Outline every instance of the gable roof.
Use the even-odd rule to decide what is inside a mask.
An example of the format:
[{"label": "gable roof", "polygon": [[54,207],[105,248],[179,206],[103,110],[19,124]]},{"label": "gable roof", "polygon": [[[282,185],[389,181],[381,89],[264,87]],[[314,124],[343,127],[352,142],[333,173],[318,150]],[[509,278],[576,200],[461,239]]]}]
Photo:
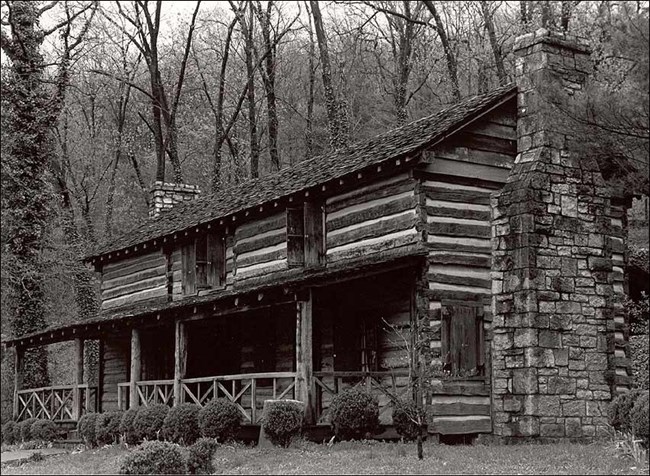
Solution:
[{"label": "gable roof", "polygon": [[345,151],[331,152],[305,160],[276,173],[243,182],[237,185],[180,204],[116,239],[99,247],[84,259],[88,260],[212,221],[321,184],[360,170],[368,166],[379,164],[387,160],[406,156],[434,143],[511,96],[516,90],[516,86],[509,84],[485,94],[471,97],[431,115],[376,136],[366,141],[351,145]]}]

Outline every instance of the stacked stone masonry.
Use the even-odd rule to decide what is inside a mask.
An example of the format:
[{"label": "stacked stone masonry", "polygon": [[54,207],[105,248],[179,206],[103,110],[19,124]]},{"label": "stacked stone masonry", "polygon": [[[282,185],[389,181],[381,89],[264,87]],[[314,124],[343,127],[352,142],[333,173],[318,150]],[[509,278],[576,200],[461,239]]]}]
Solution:
[{"label": "stacked stone masonry", "polygon": [[[494,433],[504,438],[535,437],[552,439],[600,437],[607,433],[607,406],[615,392],[627,389],[628,365],[625,355],[625,327],[622,304],[624,292],[624,207],[614,203],[594,159],[575,152],[557,111],[549,104],[579,92],[590,68],[589,52],[580,39],[540,30],[519,38],[516,45],[518,94],[518,156],[505,187],[492,197],[493,297],[492,386]],[[552,84],[561,86],[549,90]]]},{"label": "stacked stone masonry", "polygon": [[150,217],[157,217],[161,213],[169,210],[175,205],[183,202],[192,200],[199,196],[200,192],[198,186],[182,184],[166,183],[157,180],[151,190],[151,201],[149,213]]}]

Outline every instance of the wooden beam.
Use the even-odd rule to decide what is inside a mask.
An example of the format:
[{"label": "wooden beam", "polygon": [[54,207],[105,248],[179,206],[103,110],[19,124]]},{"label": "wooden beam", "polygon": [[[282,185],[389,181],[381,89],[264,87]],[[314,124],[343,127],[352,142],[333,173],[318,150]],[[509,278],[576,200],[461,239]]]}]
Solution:
[{"label": "wooden beam", "polygon": [[185,378],[187,358],[187,328],[185,323],[178,318],[175,322],[175,357],[174,376],[173,397],[175,406],[182,403],[181,379]]},{"label": "wooden beam", "polygon": [[313,413],[311,397],[313,365],[312,324],[313,301],[312,290],[308,289],[304,297],[297,304],[296,337],[296,399],[304,402],[306,410],[306,419],[308,423],[313,423]]},{"label": "wooden beam", "polygon": [[74,378],[73,399],[73,414],[72,419],[78,421],[81,416],[81,393],[79,387],[84,381],[84,340],[80,338],[74,338],[75,354]]},{"label": "wooden beam", "polygon": [[133,328],[131,332],[131,354],[129,395],[130,403],[129,408],[137,408],[139,401],[137,391],[137,381],[141,379],[141,353],[140,330],[135,328]]}]

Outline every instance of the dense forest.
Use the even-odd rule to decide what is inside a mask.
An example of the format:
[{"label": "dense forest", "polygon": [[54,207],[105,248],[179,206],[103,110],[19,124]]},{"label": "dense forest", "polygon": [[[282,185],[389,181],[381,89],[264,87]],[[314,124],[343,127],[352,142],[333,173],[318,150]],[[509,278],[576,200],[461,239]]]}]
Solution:
[{"label": "dense forest", "polygon": [[[589,38],[595,70],[573,122],[584,146],[599,156],[600,167],[611,168],[611,184],[648,194],[649,101],[648,2],[566,1],[290,1],[169,2],[136,0],[115,2],[54,1],[50,2],[2,1],[2,44],[2,232],[1,305],[3,338],[95,315],[98,305],[93,273],[79,261],[90,249],[123,233],[148,217],[149,189],[156,180],[198,185],[204,195],[252,177],[262,177],[309,157],[359,141],[437,111],[462,99],[514,81],[513,39],[543,26]],[[59,382],[65,370],[65,359],[41,349],[27,356],[28,386]],[[11,362],[2,355],[3,422],[7,397],[11,395]]]}]

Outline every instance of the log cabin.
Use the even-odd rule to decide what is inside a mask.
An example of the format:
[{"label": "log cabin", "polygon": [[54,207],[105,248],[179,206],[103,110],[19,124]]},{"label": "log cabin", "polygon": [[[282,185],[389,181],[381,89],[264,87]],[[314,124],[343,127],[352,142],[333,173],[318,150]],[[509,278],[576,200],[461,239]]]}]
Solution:
[{"label": "log cabin", "polygon": [[[631,199],[608,189],[596,163],[567,145],[571,138],[554,103],[579,94],[590,69],[589,50],[583,39],[540,29],[516,39],[516,82],[459,102],[443,110],[340,151],[308,159],[274,173],[203,197],[193,185],[155,183],[150,218],[137,228],[98,249],[85,259],[97,272],[101,290],[101,313],[95,318],[4,341],[16,350],[15,417],[45,416],[57,420],[76,420],[84,411],[125,409],[157,402],[172,405],[187,401],[201,405],[219,396],[237,403],[246,424],[258,425],[264,399],[296,398],[307,403],[307,418],[312,425],[327,425],[330,400],[347,387],[362,386],[378,398],[381,424],[390,425],[394,399],[419,399],[428,409],[428,432],[437,435],[491,434],[501,438],[591,438],[607,431],[606,405],[617,392],[627,391],[626,325],[620,301],[625,289],[625,212]],[[74,339],[79,362],[87,339],[100,341],[98,386],[84,384],[82,363],[77,365],[70,387],[20,389],[21,353],[28,347]]]}]

